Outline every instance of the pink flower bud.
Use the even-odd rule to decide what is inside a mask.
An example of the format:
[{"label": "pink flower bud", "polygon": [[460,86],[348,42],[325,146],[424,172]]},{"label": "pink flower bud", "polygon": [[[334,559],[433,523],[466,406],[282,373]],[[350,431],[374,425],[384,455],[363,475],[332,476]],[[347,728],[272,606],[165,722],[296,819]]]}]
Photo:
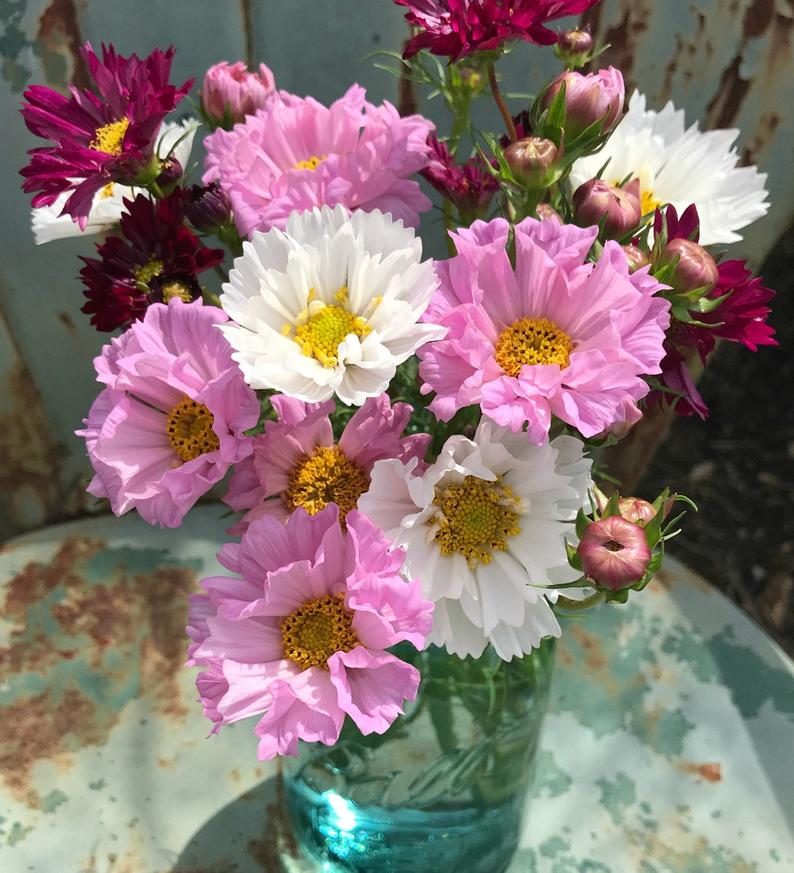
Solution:
[{"label": "pink flower bud", "polygon": [[539,187],[543,185],[546,178],[558,157],[558,150],[554,143],[547,139],[540,137],[525,137],[511,144],[505,149],[504,154],[505,159],[516,179],[531,187]]},{"label": "pink flower bud", "polygon": [[655,518],[656,514],[656,510],[651,503],[643,499],[635,497],[630,497],[626,498],[621,498],[618,502],[618,509],[621,516],[627,520],[639,525],[644,526]]},{"label": "pink flower bud", "polygon": [[636,524],[620,516],[611,516],[592,523],[586,528],[577,549],[584,573],[600,587],[618,591],[640,581],[648,568],[652,557],[644,531]]},{"label": "pink flower bud", "polygon": [[581,55],[586,55],[592,50],[593,44],[593,40],[590,32],[583,30],[573,29],[564,32],[559,36],[558,47],[561,52],[566,54]]},{"label": "pink flower bud", "polygon": [[630,273],[633,273],[649,264],[649,258],[647,254],[635,245],[624,245],[623,247],[629,266]]},{"label": "pink flower bud", "polygon": [[202,105],[206,114],[219,124],[223,123],[227,112],[233,123],[243,121],[245,116],[253,114],[266,103],[275,90],[275,81],[272,71],[264,64],[260,64],[257,71],[251,73],[243,62],[230,63],[223,61],[210,67],[205,75],[201,90]]},{"label": "pink flower bud", "polygon": [[564,223],[558,212],[548,203],[539,203],[536,207],[535,211],[537,216],[540,220],[552,220],[562,225]]},{"label": "pink flower bud", "polygon": [[671,263],[679,258],[670,282],[677,291],[684,292],[702,288],[704,296],[713,291],[719,281],[719,270],[712,256],[701,246],[691,240],[679,238],[671,241],[667,244],[662,254],[662,263]]},{"label": "pink flower bud", "polygon": [[608,238],[621,238],[638,225],[641,218],[640,187],[639,179],[635,179],[625,187],[613,186],[599,179],[592,179],[579,187],[573,195],[574,217],[577,224],[584,227],[599,224],[604,218],[604,229]]},{"label": "pink flower bud", "polygon": [[565,132],[567,141],[573,139],[595,122],[602,120],[602,132],[607,133],[614,129],[622,113],[625,99],[625,85],[621,73],[612,66],[607,69],[585,75],[570,71],[563,73],[553,82],[544,95],[543,102],[545,107],[551,106],[564,81],[566,88],[565,101],[566,111]]}]

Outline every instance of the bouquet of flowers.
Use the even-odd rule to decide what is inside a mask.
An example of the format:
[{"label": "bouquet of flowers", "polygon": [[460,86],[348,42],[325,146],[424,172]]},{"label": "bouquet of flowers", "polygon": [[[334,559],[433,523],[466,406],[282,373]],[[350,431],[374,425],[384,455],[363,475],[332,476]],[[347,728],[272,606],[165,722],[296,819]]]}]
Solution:
[{"label": "bouquet of flowers", "polygon": [[[21,110],[29,130],[46,141],[22,171],[37,244],[68,236],[100,235],[94,256],[83,258],[84,310],[99,331],[117,331],[94,361],[101,390],[80,431],[95,473],[88,490],[120,515],[134,509],[149,523],[174,528],[201,497],[217,487],[235,518],[217,558],[229,574],[205,579],[189,605],[189,663],[199,666],[198,693],[213,730],[255,716],[259,759],[296,755],[299,741],[331,747],[350,729],[361,739],[401,729],[410,738],[430,652],[446,651],[446,682],[465,663],[491,696],[501,677],[561,632],[559,614],[579,613],[643,590],[662,564],[665,542],[677,533],[676,495],[667,490],[652,501],[620,495],[594,465],[600,447],[617,443],[655,405],[705,417],[708,409],[691,376],[692,359],[705,362],[721,339],[754,349],[775,343],[767,319],[772,292],[721,249],[767,210],[765,176],[739,163],[734,130],[701,131],[670,104],[657,111],[637,92],[627,102],[620,70],[596,69],[599,52],[587,31],[552,31],[549,22],[594,6],[595,0],[398,0],[406,10],[412,38],[387,63],[409,88],[427,89],[450,110],[449,134],[442,135],[427,118],[370,102],[356,84],[329,106],[279,89],[268,67],[218,63],[203,78],[197,120],[171,116],[193,87],[168,81],[173,49],[123,58],[112,46],[82,49],[93,83],[64,95],[33,85]],[[561,72],[514,116],[502,94],[498,61],[524,43],[555,47]],[[434,207],[418,178],[434,188],[450,251],[444,260],[424,259],[419,217]],[[474,101],[494,100],[502,131],[475,130],[470,113]],[[189,185],[192,143],[203,129],[206,157],[201,180]],[[440,746],[450,752],[436,697],[428,694]]]}]

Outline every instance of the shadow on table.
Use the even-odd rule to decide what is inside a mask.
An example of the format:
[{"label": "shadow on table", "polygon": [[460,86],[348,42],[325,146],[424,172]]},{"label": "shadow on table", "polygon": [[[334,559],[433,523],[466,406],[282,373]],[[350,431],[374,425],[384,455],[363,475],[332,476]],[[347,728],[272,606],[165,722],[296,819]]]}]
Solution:
[{"label": "shadow on table", "polygon": [[228,804],[202,825],[186,845],[172,869],[171,873],[267,873],[302,873],[307,869],[297,857],[298,853],[284,812],[280,778],[272,777]]}]

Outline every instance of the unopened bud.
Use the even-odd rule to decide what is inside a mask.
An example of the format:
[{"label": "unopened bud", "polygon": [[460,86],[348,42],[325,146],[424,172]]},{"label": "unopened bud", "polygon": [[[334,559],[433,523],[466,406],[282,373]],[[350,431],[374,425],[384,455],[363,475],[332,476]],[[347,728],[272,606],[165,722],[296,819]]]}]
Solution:
[{"label": "unopened bud", "polygon": [[621,73],[612,66],[607,69],[585,75],[570,71],[561,74],[548,88],[543,98],[543,106],[550,107],[565,82],[565,107],[566,113],[565,128],[566,140],[570,141],[596,122],[601,121],[601,133],[607,133],[615,128],[622,113],[625,99],[625,85]]},{"label": "unopened bud", "polygon": [[574,216],[576,224],[584,227],[598,225],[603,221],[603,228],[608,238],[622,238],[639,224],[641,217],[641,209],[639,180],[634,180],[624,187],[610,185],[599,179],[592,179],[577,189],[573,196]]},{"label": "unopened bud", "polygon": [[674,239],[667,244],[662,254],[662,263],[671,263],[678,259],[670,283],[677,291],[684,292],[702,288],[704,295],[709,294],[716,287],[719,280],[719,271],[716,263],[713,258],[702,246],[688,239]]},{"label": "unopened bud", "polygon": [[619,591],[640,581],[650,565],[652,554],[644,531],[640,526],[620,516],[611,516],[594,522],[585,529],[577,550],[584,574],[598,586],[614,591]]},{"label": "unopened bud", "polygon": [[201,232],[213,232],[228,220],[231,214],[229,199],[218,183],[214,182],[206,186],[194,185],[188,190],[184,213],[192,225]]},{"label": "unopened bud", "polygon": [[163,161],[160,171],[155,180],[157,184],[162,190],[167,191],[179,183],[182,178],[184,170],[180,162],[172,155]]},{"label": "unopened bud", "polygon": [[256,70],[249,71],[243,62],[230,63],[223,61],[212,66],[205,75],[201,90],[201,99],[204,112],[216,125],[224,125],[227,121],[233,123],[244,121],[245,117],[254,113],[265,106],[275,90],[275,81],[271,71],[265,64],[260,64]]},{"label": "unopened bud", "polygon": [[548,203],[539,203],[536,207],[536,215],[541,220],[552,220],[561,225],[564,223],[558,212]]},{"label": "unopened bud", "polygon": [[568,67],[577,68],[583,66],[588,60],[593,48],[593,38],[589,32],[577,29],[573,29],[561,33],[556,48],[556,54]]},{"label": "unopened bud", "polygon": [[656,510],[651,503],[643,499],[635,497],[630,497],[626,498],[621,498],[618,502],[618,510],[621,516],[625,519],[639,525],[644,526],[655,518],[656,514]]},{"label": "unopened bud", "polygon": [[556,162],[558,155],[558,149],[552,141],[541,137],[526,137],[511,144],[505,149],[504,154],[505,159],[516,179],[531,188],[543,186],[549,172]]},{"label": "unopened bud", "polygon": [[630,274],[646,266],[650,263],[648,255],[641,249],[636,246],[630,244],[622,246],[628,262]]}]

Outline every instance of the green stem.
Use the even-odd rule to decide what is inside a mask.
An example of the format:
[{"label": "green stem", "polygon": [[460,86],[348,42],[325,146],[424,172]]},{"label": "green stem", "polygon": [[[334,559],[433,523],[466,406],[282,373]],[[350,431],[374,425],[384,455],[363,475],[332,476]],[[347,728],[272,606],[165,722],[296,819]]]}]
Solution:
[{"label": "green stem", "polygon": [[510,142],[513,143],[517,141],[517,133],[512,116],[507,107],[498,85],[494,63],[491,60],[487,65],[488,74],[491,92],[504,121]]},{"label": "green stem", "polygon": [[453,709],[451,703],[451,690],[448,683],[443,682],[444,690],[443,695],[439,695],[438,690],[435,686],[429,692],[427,698],[428,711],[435,730],[439,745],[443,752],[451,752],[457,750],[459,746],[451,720]]}]

